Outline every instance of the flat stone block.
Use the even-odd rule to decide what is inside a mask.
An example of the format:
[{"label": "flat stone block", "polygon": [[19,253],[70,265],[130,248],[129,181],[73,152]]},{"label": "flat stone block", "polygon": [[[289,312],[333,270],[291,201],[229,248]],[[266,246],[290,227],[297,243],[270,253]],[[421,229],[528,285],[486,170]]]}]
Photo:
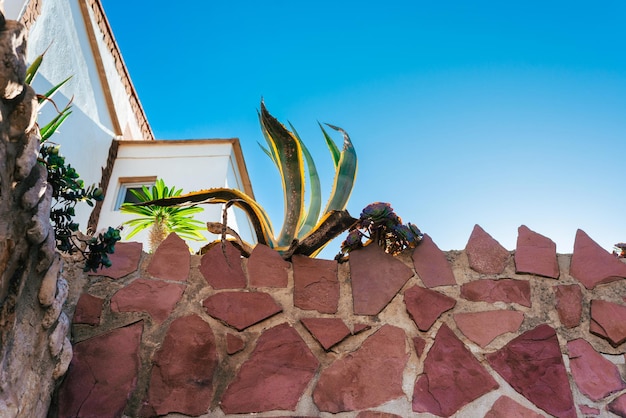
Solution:
[{"label": "flat stone block", "polygon": [[517,273],[527,273],[557,279],[560,274],[556,253],[556,244],[550,239],[531,230],[527,227],[523,225],[518,228],[517,244],[514,258]]}]

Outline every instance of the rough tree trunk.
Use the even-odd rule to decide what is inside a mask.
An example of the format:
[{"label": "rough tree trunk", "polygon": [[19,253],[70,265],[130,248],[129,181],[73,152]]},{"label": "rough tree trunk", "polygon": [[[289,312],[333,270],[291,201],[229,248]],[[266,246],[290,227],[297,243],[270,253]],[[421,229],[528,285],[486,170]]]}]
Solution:
[{"label": "rough tree trunk", "polygon": [[0,12],[0,118],[0,417],[46,417],[55,380],[65,373],[72,355],[72,347],[67,337],[70,320],[60,311],[68,293],[68,284],[60,275],[62,262],[55,250],[55,237],[49,221],[52,189],[47,182],[47,171],[37,161],[40,139],[38,129],[35,124],[37,105],[35,93],[30,86],[24,84],[25,68],[26,30],[17,21],[6,21]]}]

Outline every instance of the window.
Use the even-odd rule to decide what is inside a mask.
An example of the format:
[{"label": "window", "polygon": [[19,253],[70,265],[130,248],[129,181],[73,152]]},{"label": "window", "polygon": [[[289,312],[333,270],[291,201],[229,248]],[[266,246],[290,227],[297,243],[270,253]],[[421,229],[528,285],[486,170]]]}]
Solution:
[{"label": "window", "polygon": [[143,186],[150,188],[155,184],[157,177],[155,176],[151,176],[149,177],[128,177],[120,178],[117,196],[115,204],[115,210],[118,211],[123,203],[138,203],[139,201],[131,191],[132,190],[137,191],[141,191]]}]

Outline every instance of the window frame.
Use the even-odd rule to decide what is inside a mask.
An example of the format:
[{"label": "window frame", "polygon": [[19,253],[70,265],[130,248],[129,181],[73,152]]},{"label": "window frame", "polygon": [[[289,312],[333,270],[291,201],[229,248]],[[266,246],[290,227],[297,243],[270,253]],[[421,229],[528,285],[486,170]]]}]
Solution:
[{"label": "window frame", "polygon": [[117,191],[116,198],[114,202],[114,211],[119,211],[122,204],[125,203],[126,194],[129,189],[141,188],[143,186],[150,188],[155,185],[158,176],[141,176],[139,177],[120,177],[118,180],[118,186]]}]

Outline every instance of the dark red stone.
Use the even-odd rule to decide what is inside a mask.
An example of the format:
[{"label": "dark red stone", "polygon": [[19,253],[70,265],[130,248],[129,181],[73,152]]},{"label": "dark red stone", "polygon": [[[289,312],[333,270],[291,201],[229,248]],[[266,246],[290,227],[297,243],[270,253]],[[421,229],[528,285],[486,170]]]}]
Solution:
[{"label": "dark red stone", "polygon": [[619,416],[619,417],[626,418],[626,394],[622,394],[616,398],[608,404],[607,409],[611,412]]},{"label": "dark red stone", "polygon": [[84,292],[80,297],[77,303],[73,319],[73,323],[76,324],[99,325],[101,316],[102,308],[104,300]]},{"label": "dark red stone", "polygon": [[480,279],[465,284],[461,286],[461,297],[471,301],[482,301],[492,303],[498,302],[515,303],[529,307],[531,306],[530,282],[524,280],[504,279],[495,280],[487,279]]},{"label": "dark red stone", "polygon": [[542,414],[537,413],[523,406],[506,396],[501,396],[493,405],[491,409],[487,413],[484,418],[545,418]]},{"label": "dark red stone", "polygon": [[460,331],[472,341],[484,348],[498,336],[508,332],[514,332],[518,330],[524,320],[524,316],[522,312],[506,310],[496,310],[492,311],[458,313],[453,316]]},{"label": "dark red stone", "polygon": [[246,287],[246,279],[241,264],[241,253],[229,242],[225,242],[226,258],[223,253],[221,245],[215,245],[206,253],[202,256],[200,268],[199,269],[209,285],[216,289],[238,289]]},{"label": "dark red stone", "polygon": [[381,312],[405,284],[413,275],[413,271],[397,259],[386,253],[378,245],[370,245],[350,253],[350,272],[352,284],[354,314],[359,315],[376,315]]},{"label": "dark red stone", "polygon": [[416,412],[425,412],[447,417],[452,415],[462,407],[483,395],[499,387],[497,383],[461,341],[454,334],[446,324],[442,324],[424,362],[424,373],[418,377],[414,388],[412,408]]},{"label": "dark red stone", "polygon": [[382,412],[374,411],[362,411],[357,414],[356,418],[403,418],[400,416],[395,414]]},{"label": "dark red stone", "polygon": [[559,276],[560,272],[556,255],[556,244],[550,239],[531,230],[527,227],[523,225],[518,228],[517,244],[514,258],[517,273],[527,273],[557,279]]},{"label": "dark red stone", "polygon": [[558,340],[554,329],[544,324],[524,333],[512,340],[505,346],[497,352],[486,355],[488,362],[516,391],[520,393],[541,409],[555,416],[567,418],[577,416],[569,383],[567,372],[564,365]]},{"label": "dark red stone", "polygon": [[590,332],[608,340],[612,346],[616,347],[626,341],[626,306],[602,300],[591,300]]},{"label": "dark red stone", "polygon": [[137,279],[129,285],[115,293],[111,299],[111,312],[145,312],[149,313],[153,320],[160,323],[164,321],[171,313],[180,299],[185,289],[186,285],[181,284],[164,282],[159,280],[141,279]]},{"label": "dark red stone", "polygon": [[188,245],[175,233],[171,233],[159,246],[156,250],[147,268],[147,273],[156,278],[178,281],[186,281],[189,275],[191,254]]},{"label": "dark red stone", "polygon": [[389,325],[383,325],[380,329],[365,340],[359,349],[337,360],[321,372],[318,382],[313,392],[313,399],[320,411],[335,413],[359,410],[371,408],[405,395],[402,390],[402,376],[408,357],[408,353],[406,349],[406,336],[402,329]]},{"label": "dark red stone", "polygon": [[413,342],[417,357],[421,357],[422,353],[423,353],[426,346],[426,340],[423,338],[418,336],[413,338]]},{"label": "dark red stone", "polygon": [[318,361],[295,330],[285,322],[264,332],[259,338],[256,346],[249,358],[241,367],[234,381],[229,384],[222,398],[221,405],[223,412],[227,414],[239,414],[278,410],[294,410],[301,396],[313,377],[319,365]]},{"label": "dark red stone", "polygon": [[236,353],[241,351],[245,347],[245,343],[243,339],[235,335],[231,334],[227,334],[226,336],[227,348],[227,352],[230,356]]},{"label": "dark red stone", "polygon": [[570,274],[578,280],[588,289],[592,289],[597,285],[611,282],[622,278],[626,278],[626,265],[610,253],[605,250],[594,241],[583,231],[579,229],[576,234],[573,253],[570,265]]},{"label": "dark red stone", "polygon": [[269,294],[258,292],[221,292],[213,295],[204,300],[203,305],[209,315],[224,322],[240,331],[248,327],[264,320],[282,311],[282,309]]},{"label": "dark red stone", "polygon": [[115,246],[115,252],[109,255],[109,258],[112,263],[110,268],[100,267],[96,273],[89,272],[90,275],[100,275],[112,278],[113,279],[118,279],[136,271],[138,268],[142,253],[142,244],[137,242],[118,242]]},{"label": "dark red stone", "polygon": [[178,318],[171,323],[161,347],[154,356],[146,409],[160,416],[175,412],[187,415],[196,416],[207,413],[213,394],[213,376],[218,363],[218,359],[214,335],[209,325],[198,316],[193,315]]},{"label": "dark red stone", "polygon": [[327,350],[344,339],[350,334],[350,330],[340,318],[302,318],[301,321],[308,330],[322,346],[326,350]]},{"label": "dark red stone", "polygon": [[362,323],[356,323],[353,325],[353,329],[352,334],[355,335],[366,330],[368,330],[372,327],[370,325]]},{"label": "dark red stone", "polygon": [[427,331],[443,313],[453,308],[456,304],[456,300],[450,297],[433,290],[423,288],[419,286],[413,286],[405,291],[404,296],[404,300],[407,311],[414,322],[421,331]]},{"label": "dark red stone", "polygon": [[285,288],[288,284],[288,272],[290,264],[281,258],[279,253],[266,246],[261,244],[257,244],[251,254],[248,260],[247,267],[250,287],[264,287]]},{"label": "dark red stone", "polygon": [[143,323],[139,322],[132,325],[114,330],[78,343],[73,346],[74,354],[68,372],[59,390],[59,417],[91,417],[98,418],[121,417],[129,397],[136,387],[138,370],[140,365],[139,348],[142,333]]},{"label": "dark red stone", "polygon": [[456,281],[451,267],[445,255],[426,233],[421,242],[415,249],[412,256],[414,264],[415,270],[425,286],[429,288],[448,285],[455,285]]},{"label": "dark red stone", "polygon": [[578,326],[580,322],[582,314],[582,292],[579,285],[574,284],[572,285],[562,285],[556,286],[555,294],[556,300],[556,307],[559,318],[562,325],[567,328],[572,328]]},{"label": "dark red stone", "polygon": [[595,351],[591,345],[586,341],[582,339],[577,339],[567,343],[570,361],[570,369],[576,383],[581,392],[591,400],[598,401],[626,387],[615,364],[614,364]]},{"label": "dark red stone", "polygon": [[596,416],[600,414],[600,409],[581,404],[579,407],[580,412],[586,416]]},{"label": "dark red stone", "polygon": [[492,237],[482,229],[479,225],[475,225],[465,249],[468,259],[470,268],[480,273],[487,274],[499,274],[503,272],[510,257],[510,253],[503,247]]},{"label": "dark red stone", "polygon": [[294,284],[294,305],[300,309],[309,310],[315,310],[321,313],[336,313],[338,308],[339,296],[338,266],[336,261],[310,258],[305,256],[297,255],[292,257]]}]

